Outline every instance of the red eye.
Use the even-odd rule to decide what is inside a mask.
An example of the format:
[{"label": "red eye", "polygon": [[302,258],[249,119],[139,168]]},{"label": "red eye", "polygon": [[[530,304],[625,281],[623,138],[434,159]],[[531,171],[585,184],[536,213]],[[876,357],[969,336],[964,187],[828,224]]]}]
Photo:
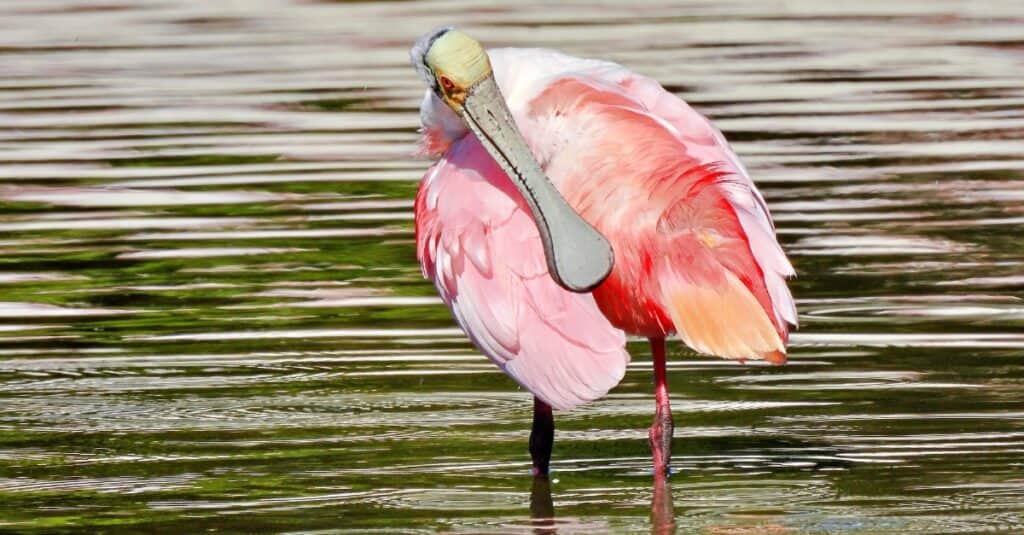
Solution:
[{"label": "red eye", "polygon": [[448,78],[444,76],[440,76],[440,82],[442,87],[446,92],[454,89],[454,83]]}]

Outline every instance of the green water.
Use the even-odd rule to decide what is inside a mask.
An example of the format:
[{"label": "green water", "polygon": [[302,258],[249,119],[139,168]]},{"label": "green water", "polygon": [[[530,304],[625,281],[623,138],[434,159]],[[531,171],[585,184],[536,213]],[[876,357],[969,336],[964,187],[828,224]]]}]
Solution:
[{"label": "green water", "polygon": [[[362,532],[649,532],[673,521],[681,533],[962,533],[1024,530],[1024,273],[1024,5],[1019,2],[877,2],[844,7],[809,1],[757,2],[512,4],[496,8],[488,2],[130,2],[9,0],[0,4],[0,431],[0,530],[35,533]],[[544,46],[614,60],[660,80],[721,125],[764,192],[799,276],[792,284],[802,320],[787,367],[740,366],[671,347],[669,376],[676,415],[675,475],[657,497],[672,503],[651,522],[653,487],[645,432],[653,415],[649,350],[641,341],[630,342],[634,360],[622,384],[601,402],[557,416],[551,488],[533,487],[526,448],[532,401],[465,341],[414,262],[410,203],[426,162],[411,159],[422,89],[406,59],[408,43],[435,25],[459,23],[488,44]]]}]

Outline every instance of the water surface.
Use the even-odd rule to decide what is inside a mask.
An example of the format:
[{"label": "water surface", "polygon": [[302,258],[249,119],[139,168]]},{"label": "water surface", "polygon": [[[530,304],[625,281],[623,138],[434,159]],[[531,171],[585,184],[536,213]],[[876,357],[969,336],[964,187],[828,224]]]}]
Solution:
[{"label": "water surface", "polygon": [[[649,532],[652,498],[670,494],[677,528],[707,533],[940,533],[1024,530],[1024,299],[1024,3],[906,1],[844,6],[815,2],[518,3],[500,8],[484,1],[375,3],[256,0],[241,2],[7,0],[0,4],[0,455],[0,529],[34,532],[366,531],[387,532]],[[799,276],[792,284],[802,317],[788,367],[741,366],[671,348],[670,379],[676,413],[676,473],[667,489],[652,488],[645,432],[653,413],[648,349],[636,340],[627,378],[604,400],[558,417],[551,488],[532,487],[526,450],[531,399],[468,345],[415,265],[410,203],[426,163],[411,158],[422,88],[406,61],[406,48],[421,32],[455,22],[491,45],[543,46],[617,61],[655,78],[717,121],[762,188]]]}]

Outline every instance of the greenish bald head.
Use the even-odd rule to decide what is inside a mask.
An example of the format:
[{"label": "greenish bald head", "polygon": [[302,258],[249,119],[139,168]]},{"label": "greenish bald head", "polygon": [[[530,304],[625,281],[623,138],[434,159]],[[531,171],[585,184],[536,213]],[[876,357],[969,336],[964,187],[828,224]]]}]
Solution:
[{"label": "greenish bald head", "polygon": [[460,111],[470,89],[478,83],[490,77],[492,70],[486,51],[480,43],[461,31],[450,28],[442,28],[425,36],[412,48],[412,58],[414,65],[434,91],[442,100],[456,111]]}]

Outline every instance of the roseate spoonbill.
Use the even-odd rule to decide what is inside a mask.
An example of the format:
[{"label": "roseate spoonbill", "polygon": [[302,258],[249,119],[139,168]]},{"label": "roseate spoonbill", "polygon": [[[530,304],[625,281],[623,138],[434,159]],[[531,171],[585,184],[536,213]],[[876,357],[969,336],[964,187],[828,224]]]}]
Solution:
[{"label": "roseate spoonbill", "polygon": [[421,106],[422,153],[440,159],[425,173],[415,203],[417,255],[423,270],[472,342],[506,373],[534,395],[534,417],[529,447],[535,474],[547,474],[554,434],[553,409],[569,409],[603,396],[622,379],[628,362],[624,332],[649,338],[653,356],[656,408],[649,438],[656,473],[668,474],[673,427],[666,376],[665,337],[675,332],[693,350],[735,360],[758,359],[784,364],[789,329],[797,324],[797,313],[785,279],[795,273],[779,244],[765,202],[720,131],[696,111],[652,80],[609,62],[581,59],[544,49],[496,49],[488,52],[468,35],[447,26],[423,36],[411,49],[412,64],[429,87]]}]

